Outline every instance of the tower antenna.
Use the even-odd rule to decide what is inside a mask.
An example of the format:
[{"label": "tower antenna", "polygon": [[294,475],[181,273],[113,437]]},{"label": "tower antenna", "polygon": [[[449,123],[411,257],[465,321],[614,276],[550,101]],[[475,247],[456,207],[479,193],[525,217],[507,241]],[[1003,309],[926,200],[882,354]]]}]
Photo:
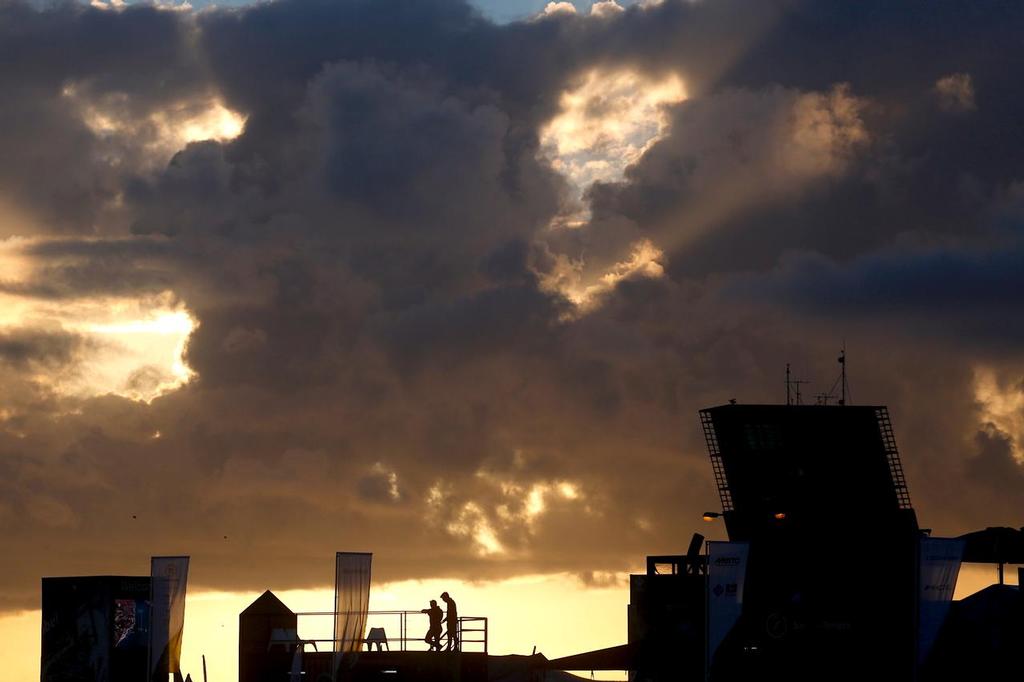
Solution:
[{"label": "tower antenna", "polygon": [[801,384],[811,383],[809,381],[792,378],[790,363],[786,363],[786,406],[802,404]]},{"label": "tower antenna", "polygon": [[785,380],[786,384],[786,405],[788,406],[792,405],[790,391],[791,384],[791,380],[790,363],[786,363],[786,368],[785,372],[786,378]]},{"label": "tower antenna", "polygon": [[849,386],[847,376],[847,369],[845,339],[837,361],[840,365],[841,369],[839,377],[836,378],[829,393],[833,395],[838,386],[840,389],[840,396],[838,402],[839,405],[846,405],[850,397]]},{"label": "tower antenna", "polygon": [[847,376],[845,339],[838,360],[841,366],[841,398],[839,402],[840,405],[845,405],[847,400]]}]

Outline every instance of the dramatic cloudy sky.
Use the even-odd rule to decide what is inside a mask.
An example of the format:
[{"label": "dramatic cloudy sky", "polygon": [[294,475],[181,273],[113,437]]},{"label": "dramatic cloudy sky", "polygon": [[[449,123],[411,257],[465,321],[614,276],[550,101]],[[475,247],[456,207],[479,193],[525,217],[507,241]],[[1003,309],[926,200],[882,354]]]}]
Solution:
[{"label": "dramatic cloudy sky", "polygon": [[428,0],[279,0],[248,7],[0,2],[0,611],[36,608],[40,575],[146,572],[150,554],[187,553],[193,557],[193,588],[233,593],[323,587],[334,550],[372,550],[379,581],[573,576],[578,585],[604,585],[651,553],[683,549],[703,510],[717,507],[696,410],[734,398],[744,402],[779,401],[787,361],[815,394],[831,387],[842,342],[849,348],[852,401],[890,405],[919,518],[938,533],[1024,523],[1024,93],[1024,4],[1005,2],[673,0],[624,3]]}]

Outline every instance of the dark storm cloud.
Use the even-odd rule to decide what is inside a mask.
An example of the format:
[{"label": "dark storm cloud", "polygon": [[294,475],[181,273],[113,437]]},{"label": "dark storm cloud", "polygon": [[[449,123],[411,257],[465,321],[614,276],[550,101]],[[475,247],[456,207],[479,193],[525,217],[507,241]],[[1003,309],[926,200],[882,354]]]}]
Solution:
[{"label": "dark storm cloud", "polygon": [[[34,368],[76,363],[75,338],[6,330],[0,338],[0,373],[11,381],[0,408],[0,528],[19,560],[3,564],[0,603],[11,608],[33,604],[38,575],[135,570],[149,553],[192,553],[198,583],[229,589],[323,584],[333,549],[371,548],[382,580],[427,576],[498,577],[533,571],[572,571],[589,585],[639,562],[644,553],[680,551],[701,512],[717,504],[695,410],[733,398],[751,402],[781,398],[781,369],[788,360],[821,391],[832,383],[838,339],[848,340],[856,400],[891,403],[913,496],[926,525],[950,534],[981,525],[1020,525],[1016,481],[1021,434],[986,427],[995,417],[976,388],[980,369],[1019,378],[1020,215],[1021,10],[1011,4],[895,3],[672,1],[600,19],[566,15],[496,27],[456,0],[286,0],[192,14],[141,8],[113,12],[62,4],[42,13],[13,2],[0,5],[0,76],[15,104],[0,110],[0,196],[41,224],[19,254],[35,268],[23,279],[1,276],[3,293],[50,302],[172,293],[198,322],[185,350],[193,381],[147,404],[115,396],[69,397],[33,379]],[[572,234],[548,229],[572,190],[539,154],[538,129],[558,110],[561,93],[584,71],[598,67],[680,74],[690,99],[669,109],[670,128],[620,180],[597,185],[586,196],[594,217]],[[198,106],[215,96],[247,119],[243,133],[231,141],[195,141],[156,158],[151,124],[98,132],[82,122],[92,109],[136,124],[177,105]],[[581,309],[543,283],[566,263],[596,278],[646,236],[664,255],[665,277],[626,276]],[[162,375],[145,365],[128,377],[129,386],[152,387]]]},{"label": "dark storm cloud", "polygon": [[968,476],[995,493],[995,498],[1004,509],[1000,511],[1010,516],[1017,514],[1024,508],[1024,470],[1014,457],[1014,439],[991,424],[987,424],[984,429],[978,431],[975,438],[977,450],[976,455],[968,463]]},{"label": "dark storm cloud", "polygon": [[442,304],[418,306],[383,322],[380,337],[384,344],[395,352],[397,365],[413,367],[425,365],[442,367],[455,363],[471,362],[474,356],[500,354],[510,350],[541,353],[550,350],[558,320],[558,313],[566,311],[564,303],[557,298],[538,292],[534,286],[515,287],[506,286],[491,289],[473,296]]},{"label": "dark storm cloud", "polygon": [[61,331],[49,331],[38,329],[24,328],[0,333],[0,362],[16,369],[23,370],[28,369],[34,365],[46,367],[65,366],[77,360],[80,352],[89,345],[79,336]]},{"label": "dark storm cloud", "polygon": [[729,295],[735,299],[749,300],[759,298],[781,302],[807,315],[834,319],[851,318],[886,319],[898,324],[900,330],[945,340],[959,346],[978,344],[991,350],[1014,353],[1022,341],[1024,306],[1020,294],[1024,287],[1024,250],[1019,242],[1003,245],[999,250],[971,251],[930,250],[896,250],[863,257],[842,265],[819,255],[797,254],[784,258],[778,271],[767,277],[755,276],[739,280]]},{"label": "dark storm cloud", "polygon": [[[445,99],[437,93],[418,92],[417,83],[390,82],[374,70],[335,67],[323,75],[317,85],[317,93],[324,101],[318,103],[326,127],[331,133],[324,161],[324,171],[328,188],[342,199],[363,204],[372,210],[384,212],[398,211],[401,223],[414,228],[419,215],[435,215],[452,204],[458,206],[464,196],[446,196],[456,188],[469,195],[474,193],[476,182],[494,177],[503,163],[501,142],[508,125],[507,117],[494,107],[471,107],[453,98]],[[394,202],[396,196],[404,197],[402,202]]]},{"label": "dark storm cloud", "polygon": [[[0,198],[15,204],[32,215],[38,232],[99,231],[104,206],[117,198],[137,161],[138,152],[128,143],[103,139],[83,122],[80,109],[83,102],[109,103],[117,118],[135,121],[202,88],[196,56],[189,48],[189,27],[173,14],[148,7],[133,7],[117,12],[103,11],[72,2],[58,2],[41,11],[17,1],[0,2],[0,86],[5,104],[0,110],[0,143],[4,152],[0,169]],[[137,135],[152,136],[154,131],[143,128]]]},{"label": "dark storm cloud", "polygon": [[[806,248],[844,258],[879,247],[901,234],[967,234],[983,230],[987,206],[1018,177],[1022,131],[1015,121],[1024,104],[1024,95],[1009,75],[1024,66],[1024,57],[1013,30],[1024,21],[1020,5],[1001,3],[937,3],[925,12],[911,3],[868,2],[849,7],[837,2],[770,3],[764,29],[714,76],[711,93],[678,106],[672,134],[641,160],[621,186],[597,187],[593,196],[601,215],[624,215],[655,235],[689,229],[688,248],[670,254],[673,268],[691,273],[769,267],[784,249]],[[785,156],[798,140],[786,133],[784,117],[794,115],[785,98],[832,91],[838,86],[857,104],[867,138],[850,153],[844,172],[798,186],[799,196],[779,197],[788,174]],[[952,76],[971,85],[976,105],[968,111],[950,111],[937,92],[937,83]],[[732,213],[714,216],[713,233],[705,230],[707,194],[736,206]],[[700,3],[728,7],[737,15],[743,3]],[[749,247],[732,249],[739,241]]]},{"label": "dark storm cloud", "polygon": [[44,263],[28,277],[17,280],[0,280],[0,292],[33,298],[54,300],[81,299],[99,296],[127,296],[159,293],[173,287],[177,277],[170,270],[180,260],[171,245],[150,240],[131,239],[95,241],[59,240],[32,243],[19,251],[26,257]]}]

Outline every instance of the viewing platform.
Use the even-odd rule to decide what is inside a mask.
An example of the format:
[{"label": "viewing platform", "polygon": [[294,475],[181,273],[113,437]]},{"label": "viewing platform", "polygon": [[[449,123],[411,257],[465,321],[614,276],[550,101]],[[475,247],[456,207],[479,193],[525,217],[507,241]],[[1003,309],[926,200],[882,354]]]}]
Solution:
[{"label": "viewing platform", "polygon": [[333,668],[338,667],[337,680],[464,680],[468,682],[488,680],[496,667],[529,669],[531,657],[488,657],[488,618],[476,616],[458,617],[457,637],[450,651],[446,628],[442,628],[440,640],[441,651],[431,651],[425,638],[429,625],[428,615],[419,610],[368,611],[363,638],[354,651],[337,652],[339,641],[333,638],[335,618],[353,615],[328,611],[316,612],[294,612],[268,590],[239,615],[239,682],[280,682],[284,680],[319,682],[331,682]]},{"label": "viewing platform", "polygon": [[[406,653],[413,652],[429,652],[425,636],[429,626],[428,615],[419,610],[391,610],[387,611],[368,611],[365,629],[366,637],[363,641],[362,651]],[[459,616],[455,648],[459,651],[488,654],[488,618],[476,616]],[[330,611],[296,612],[297,622],[296,630],[299,635],[325,632],[331,629],[338,613]],[[300,639],[306,645],[315,645],[319,651],[333,651],[337,641],[331,637],[311,637]],[[446,629],[442,627],[440,642],[442,649],[449,650]]]}]

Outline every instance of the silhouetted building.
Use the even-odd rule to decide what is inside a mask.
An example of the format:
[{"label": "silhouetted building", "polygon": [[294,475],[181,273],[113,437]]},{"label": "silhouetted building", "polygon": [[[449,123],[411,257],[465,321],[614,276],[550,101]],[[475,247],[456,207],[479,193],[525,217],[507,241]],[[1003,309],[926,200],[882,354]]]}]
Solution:
[{"label": "silhouetted building", "polygon": [[268,591],[240,615],[239,682],[268,682],[301,673],[306,680],[357,682],[381,679],[423,681],[560,678],[554,670],[630,670],[632,682],[776,680],[850,682],[874,679],[949,682],[971,679],[1010,679],[1024,668],[1024,599],[1018,586],[996,585],[960,601],[951,600],[961,561],[995,563],[1002,583],[1004,565],[1024,563],[1024,529],[989,528],[956,538],[933,538],[918,528],[887,409],[880,406],[737,405],[733,403],[700,411],[722,509],[704,517],[723,520],[730,542],[705,544],[703,536],[695,533],[685,554],[648,556],[645,573],[631,576],[627,644],[548,661],[542,657],[487,657],[486,618],[482,653],[405,651],[409,628],[402,611],[399,631],[400,650],[346,653],[341,667],[331,650],[305,651],[297,633],[297,616]]},{"label": "silhouetted building", "polygon": [[707,557],[702,554],[704,535],[694,534],[686,555],[648,556],[645,574],[630,575],[630,603],[628,607],[628,659],[619,663],[618,669],[632,669],[634,682],[679,679],[679,670],[702,671],[704,667],[705,607]]},{"label": "silhouetted building", "polygon": [[1018,586],[996,584],[988,587],[964,599],[954,602],[942,631],[930,657],[923,667],[923,677],[931,682],[961,682],[965,680],[992,680],[1020,678],[1024,673],[1024,596]]},{"label": "silhouetted building", "polygon": [[87,577],[55,577],[42,579],[41,682],[136,682],[146,679],[147,658],[149,638],[149,605],[150,577],[91,576]]},{"label": "silhouetted building", "polygon": [[548,667],[560,670],[630,670],[633,682],[776,680],[850,682],[873,678],[949,682],[971,679],[1011,679],[1024,668],[1024,600],[1018,587],[998,584],[960,601],[950,601],[960,561],[995,563],[1002,583],[1004,564],[1024,563],[1024,529],[990,528],[956,538],[933,538],[918,528],[887,409],[880,406],[818,405],[740,405],[732,403],[699,412],[721,502],[721,512],[707,512],[706,520],[723,519],[729,540],[701,551],[703,537],[696,533],[686,554],[648,557],[646,573],[630,577],[628,644],[552,660]]},{"label": "silhouetted building", "polygon": [[744,679],[753,674],[766,678],[851,680],[871,679],[882,669],[892,679],[911,679],[915,664],[917,545],[919,534],[886,408],[875,406],[729,405],[701,411],[729,540],[750,543],[741,618],[710,661],[712,679]]},{"label": "silhouetted building", "polygon": [[295,644],[272,644],[272,639],[287,639],[281,635],[297,632],[297,616],[268,589],[239,615],[239,682],[278,682],[286,680],[291,668]]}]

